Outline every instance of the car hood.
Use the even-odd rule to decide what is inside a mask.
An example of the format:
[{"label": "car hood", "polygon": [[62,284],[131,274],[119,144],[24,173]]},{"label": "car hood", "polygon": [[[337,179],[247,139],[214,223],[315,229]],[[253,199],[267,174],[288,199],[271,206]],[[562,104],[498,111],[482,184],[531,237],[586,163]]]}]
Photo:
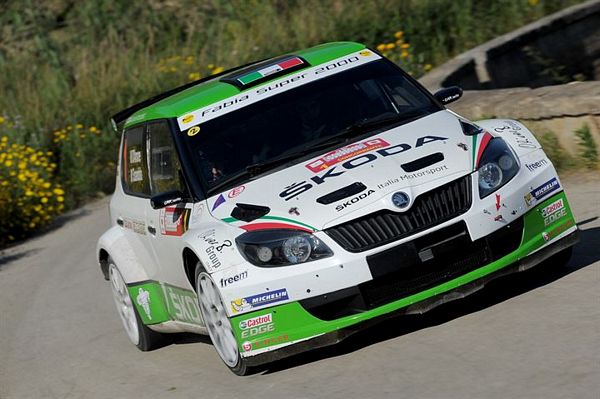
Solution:
[{"label": "car hood", "polygon": [[[345,145],[335,150],[326,152],[211,197],[207,201],[209,210],[214,217],[247,230],[274,228],[292,228],[315,231],[335,225],[381,209],[404,211],[408,209],[416,196],[473,171],[473,151],[471,138],[466,136],[457,117],[449,111],[440,111],[412,122]],[[392,194],[403,191],[401,196],[409,201],[406,207],[400,208],[393,203]]]}]

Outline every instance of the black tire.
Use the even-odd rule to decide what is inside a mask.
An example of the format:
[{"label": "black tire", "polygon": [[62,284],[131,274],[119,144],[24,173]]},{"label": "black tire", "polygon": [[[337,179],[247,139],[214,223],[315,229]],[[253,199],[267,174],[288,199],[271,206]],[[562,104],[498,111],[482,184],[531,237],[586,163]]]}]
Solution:
[{"label": "black tire", "polygon": [[[237,360],[234,365],[227,361],[224,357],[221,350],[217,349],[217,346],[213,337],[217,334],[216,330],[211,330],[213,327],[211,322],[209,320],[212,318],[207,318],[206,312],[208,311],[207,306],[203,305],[201,298],[201,294],[202,290],[199,278],[208,279],[214,284],[210,276],[203,267],[199,261],[196,266],[195,275],[195,286],[198,299],[198,305],[205,325],[208,331],[215,350],[225,365],[235,374],[239,376],[243,376],[249,374],[251,370],[248,366],[246,359],[242,357],[238,349],[236,349],[237,353]],[[218,298],[224,309],[224,305],[219,293]],[[216,308],[220,308],[218,305],[214,310],[218,312]],[[226,322],[230,323],[228,317]]]},{"label": "black tire", "polygon": [[[117,303],[119,299],[125,300],[123,292],[118,290],[115,292],[116,286],[125,283],[116,263],[109,256],[108,261],[108,273],[113,289],[113,295],[118,312],[129,339],[136,347],[142,351],[150,351],[164,346],[172,342],[166,335],[154,331],[143,324],[136,307],[133,302],[127,290],[126,294],[129,299],[132,308],[131,310],[135,316],[135,325],[131,325],[133,320],[130,321],[129,328],[137,330],[137,338],[132,335],[126,326],[129,319],[125,320],[126,316],[122,314]],[[117,298],[118,292],[122,298]],[[118,276],[114,275],[115,270]]]}]

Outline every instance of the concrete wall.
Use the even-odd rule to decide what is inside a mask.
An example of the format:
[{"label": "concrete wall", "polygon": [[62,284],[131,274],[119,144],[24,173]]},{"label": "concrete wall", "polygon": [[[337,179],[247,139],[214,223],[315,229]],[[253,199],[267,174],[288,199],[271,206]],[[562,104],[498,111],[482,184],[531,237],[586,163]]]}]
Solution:
[{"label": "concrete wall", "polygon": [[600,0],[593,0],[566,9],[488,42],[460,55],[432,71],[419,80],[430,90],[454,85],[458,85],[467,90],[476,90],[515,87],[536,87],[564,83],[575,79],[600,80]]}]

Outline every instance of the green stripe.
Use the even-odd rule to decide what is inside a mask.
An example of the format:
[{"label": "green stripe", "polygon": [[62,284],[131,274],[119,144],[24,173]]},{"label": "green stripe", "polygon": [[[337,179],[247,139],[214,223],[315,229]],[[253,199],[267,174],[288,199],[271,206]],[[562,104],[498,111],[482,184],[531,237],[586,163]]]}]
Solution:
[{"label": "green stripe", "polygon": [[475,170],[475,159],[476,153],[477,139],[477,135],[473,135],[475,136],[472,136],[472,169]]},{"label": "green stripe", "polygon": [[[315,228],[314,227],[304,223],[294,220],[282,217],[274,216],[264,216],[260,218],[259,219],[259,220],[263,219],[272,220],[276,220],[283,221],[303,226],[310,229],[314,231],[315,231],[319,230]],[[223,221],[227,223],[231,223],[239,221],[239,220],[232,217],[227,217],[229,218],[220,219]]]}]

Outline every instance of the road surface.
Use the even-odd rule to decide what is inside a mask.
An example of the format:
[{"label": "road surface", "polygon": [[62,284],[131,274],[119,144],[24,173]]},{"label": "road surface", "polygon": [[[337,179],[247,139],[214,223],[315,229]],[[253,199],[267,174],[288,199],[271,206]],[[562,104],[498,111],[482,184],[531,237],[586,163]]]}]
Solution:
[{"label": "road surface", "polygon": [[339,345],[281,361],[249,377],[236,377],[223,365],[207,339],[192,335],[179,335],[173,344],[150,353],[142,353],[129,343],[114,308],[109,284],[103,280],[94,253],[97,238],[108,227],[107,199],[95,202],[64,218],[61,225],[46,234],[5,251],[0,260],[0,398],[248,398],[573,398],[600,398],[600,177],[570,176],[564,182],[582,234],[574,257],[565,269],[535,269],[499,280],[469,298],[447,304],[423,316],[391,320],[353,336]]}]

